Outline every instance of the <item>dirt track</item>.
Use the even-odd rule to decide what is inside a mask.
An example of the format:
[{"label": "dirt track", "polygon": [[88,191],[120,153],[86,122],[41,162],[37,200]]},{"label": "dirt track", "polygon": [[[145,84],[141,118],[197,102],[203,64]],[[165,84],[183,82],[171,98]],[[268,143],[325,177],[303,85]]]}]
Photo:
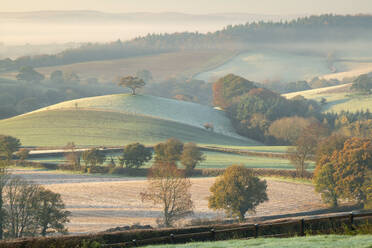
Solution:
[{"label": "dirt track", "polygon": [[[68,226],[70,232],[88,232],[105,230],[109,228],[137,223],[155,225],[156,218],[160,216],[161,212],[160,208],[149,203],[142,203],[138,194],[146,188],[146,180],[140,180],[133,178],[125,178],[103,177],[81,175],[65,174],[54,174],[50,172],[24,171],[14,171],[13,173],[44,185],[48,189],[61,194],[68,210],[72,212],[71,221]],[[262,204],[257,208],[256,216],[261,216],[283,214],[287,214],[315,210],[324,206],[319,195],[314,192],[313,186],[301,184],[277,181],[270,179],[267,180],[269,201]],[[216,178],[196,178],[192,180],[192,192],[195,209],[195,214],[194,218],[216,218],[223,217],[223,213],[219,212],[215,212],[208,209],[207,198],[209,194],[209,188]]]}]

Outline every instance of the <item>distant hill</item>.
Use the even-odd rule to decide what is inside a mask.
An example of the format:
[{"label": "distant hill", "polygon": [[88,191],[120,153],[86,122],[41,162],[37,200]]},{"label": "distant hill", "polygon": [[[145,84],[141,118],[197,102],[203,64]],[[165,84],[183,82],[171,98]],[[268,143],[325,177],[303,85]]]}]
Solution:
[{"label": "distant hill", "polygon": [[356,95],[350,91],[351,83],[347,84],[329,87],[322,88],[303,91],[290,93],[282,95],[289,99],[298,96],[302,96],[308,99],[312,99],[320,102],[323,97],[326,101],[324,105],[322,106],[323,112],[336,112],[347,111],[354,112],[369,109],[371,112],[372,108],[372,95]]},{"label": "distant hill", "polygon": [[[330,49],[335,45],[330,43],[348,43],[354,41],[370,42],[372,39],[372,15],[366,15],[348,16],[334,15],[323,15],[319,16],[302,17],[295,20],[278,22],[268,21],[253,22],[244,24],[234,25],[229,25],[221,30],[204,34],[197,32],[187,32],[179,31],[184,29],[178,29],[178,32],[170,34],[166,33],[156,32],[124,42],[118,40],[114,42],[106,43],[89,43],[75,49],[70,49],[54,55],[44,55],[29,57],[23,57],[13,60],[0,60],[0,71],[14,70],[22,66],[28,65],[36,67],[68,64],[88,61],[117,59],[145,55],[190,50],[220,49],[227,50],[244,50],[259,46],[283,46],[289,49],[292,42],[294,46],[301,47],[301,43],[306,44],[310,43],[315,44],[331,44]],[[121,28],[115,26],[107,25],[107,28],[115,28],[109,32],[112,32]],[[136,19],[138,15],[134,15]],[[194,30],[198,30],[197,26]],[[98,29],[93,25],[92,27]]]},{"label": "distant hill", "polygon": [[[255,145],[259,143],[240,136],[236,134],[229,120],[224,113],[209,107],[191,103],[149,96],[111,95],[107,96],[86,98],[58,104],[12,118],[0,121],[0,129],[2,133],[19,137],[24,145],[35,146],[61,146],[72,141],[79,145],[123,145],[133,142],[141,142],[147,144],[154,144],[172,137],[188,142],[194,142],[199,144],[230,145]],[[207,131],[202,125],[208,122],[214,125],[214,131]]]}]

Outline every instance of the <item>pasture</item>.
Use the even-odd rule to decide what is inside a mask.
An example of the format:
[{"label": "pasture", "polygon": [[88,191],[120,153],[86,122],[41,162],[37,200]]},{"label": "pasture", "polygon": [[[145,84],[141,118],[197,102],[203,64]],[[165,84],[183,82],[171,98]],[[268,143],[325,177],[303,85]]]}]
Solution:
[{"label": "pasture", "polygon": [[[60,70],[66,72],[74,72],[78,74],[81,79],[85,79],[95,77],[101,82],[110,82],[115,81],[118,76],[129,75],[135,75],[138,70],[149,70],[152,74],[155,81],[160,81],[176,77],[190,77],[197,73],[204,71],[222,64],[235,55],[235,51],[225,50],[204,50],[202,51],[183,51],[157,54],[153,55],[133,57],[129,58],[111,60],[95,61],[56,66],[37,68],[37,71],[49,77],[52,72],[56,70]],[[9,72],[1,74],[2,77],[10,78],[14,79],[17,72]]]},{"label": "pasture", "polygon": [[[144,116],[115,113],[106,111],[72,110],[58,110],[54,111],[46,111],[28,115],[13,118],[0,121],[0,128],[4,134],[11,135],[19,138],[24,146],[64,146],[69,142],[75,142],[76,145],[83,146],[120,146],[135,142],[139,142],[148,145],[152,145],[164,141],[169,138],[173,137],[181,140],[185,142],[192,142],[200,144],[243,145],[249,145],[251,142],[209,131],[188,125]],[[255,141],[251,144],[257,144]]]},{"label": "pasture", "polygon": [[116,95],[110,95],[85,98],[64,102],[50,106],[31,112],[34,113],[51,110],[83,110],[104,111],[127,114],[129,115],[150,117],[184,124],[200,128],[205,128],[202,126],[206,123],[213,123],[214,132],[243,139],[246,139],[238,135],[237,135],[229,119],[225,114],[225,112],[214,109],[210,106],[206,106],[194,103],[146,95],[137,95],[133,96],[128,94],[118,94]]},{"label": "pasture", "polygon": [[345,78],[352,78],[372,71],[372,53],[365,51],[359,51],[355,48],[343,49],[336,54],[336,52],[320,51],[319,47],[296,47],[297,44],[290,48],[265,49],[259,48],[244,52],[232,58],[227,62],[210,70],[197,74],[195,78],[207,81],[214,81],[219,78],[231,73],[247,78],[249,80],[259,82],[293,82],[301,80],[310,80],[315,77],[343,80]]},{"label": "pasture", "polygon": [[350,91],[351,84],[344,84],[346,85],[341,85],[303,91],[285,94],[283,96],[289,99],[299,95],[309,99],[315,100],[320,102],[322,98],[326,98],[326,104],[322,107],[324,112],[334,112],[349,111],[354,112],[363,110],[372,109],[372,95],[361,95],[355,94]]},{"label": "pasture", "polygon": [[[247,78],[249,80],[258,82],[273,81],[279,81],[288,82],[300,80],[310,79],[316,76],[327,74],[331,72],[327,65],[326,57],[319,56],[310,54],[306,55],[283,51],[271,51],[268,49],[264,50],[254,50],[240,54],[221,66],[199,74],[195,78],[207,81],[214,81],[219,78],[231,73]],[[292,68],[289,72],[288,68]]]},{"label": "pasture", "polygon": [[147,248],[200,248],[233,248],[254,247],[277,248],[283,247],[288,248],[296,248],[300,247],[305,248],[347,248],[351,247],[366,248],[370,248],[372,241],[372,235],[359,235],[355,236],[337,235],[322,235],[318,236],[298,237],[288,238],[284,238],[280,239],[276,238],[262,238],[247,240],[234,240],[214,242],[204,242],[192,243],[180,245],[169,245],[147,246]]},{"label": "pasture", "polygon": [[[12,173],[32,181],[43,185],[54,192],[60,193],[65,203],[68,210],[72,212],[71,221],[68,225],[69,231],[75,233],[101,231],[114,227],[128,225],[136,223],[155,225],[155,221],[161,215],[161,208],[148,202],[142,203],[139,195],[146,187],[147,181],[143,179],[106,176],[65,174],[47,171],[23,170],[13,170]],[[314,187],[311,185],[267,179],[269,201],[259,205],[255,215],[247,214],[247,217],[254,217],[284,214],[291,214],[315,210],[324,207],[320,195],[314,192]],[[192,187],[191,191],[194,204],[194,214],[191,218],[213,219],[225,217],[224,212],[217,212],[213,211],[208,208],[207,199],[209,195],[209,189],[216,178],[191,178]]]}]

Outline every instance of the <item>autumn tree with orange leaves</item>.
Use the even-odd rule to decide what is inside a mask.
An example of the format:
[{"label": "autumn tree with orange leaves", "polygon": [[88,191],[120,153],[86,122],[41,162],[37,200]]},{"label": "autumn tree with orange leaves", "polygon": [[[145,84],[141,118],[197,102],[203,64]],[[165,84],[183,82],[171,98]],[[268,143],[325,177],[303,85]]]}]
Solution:
[{"label": "autumn tree with orange leaves", "polygon": [[338,198],[345,199],[355,200],[359,203],[363,204],[365,208],[371,207],[372,195],[372,139],[354,138],[347,139],[341,149],[335,149],[332,154],[324,154],[319,160],[316,167],[314,181],[316,185],[316,190],[321,193],[324,199],[335,206]]}]

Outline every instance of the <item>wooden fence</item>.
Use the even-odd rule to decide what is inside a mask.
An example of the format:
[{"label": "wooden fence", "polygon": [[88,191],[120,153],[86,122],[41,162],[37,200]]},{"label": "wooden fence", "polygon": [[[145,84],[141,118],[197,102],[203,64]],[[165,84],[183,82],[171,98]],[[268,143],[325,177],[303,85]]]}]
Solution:
[{"label": "wooden fence", "polygon": [[186,227],[182,228],[154,229],[107,232],[77,235],[41,237],[18,239],[0,242],[0,248],[51,248],[82,247],[82,243],[86,245],[83,247],[90,247],[91,242],[99,242],[103,248],[136,247],[148,245],[185,243],[199,241],[213,241],[233,239],[247,239],[261,237],[288,237],[296,235],[301,236],[307,234],[312,234],[329,233],[340,230],[346,226],[351,229],[369,221],[370,225],[372,220],[372,211],[368,212],[350,213],[343,213],[324,216],[314,216],[303,219],[281,219],[274,221],[255,224],[242,224]]},{"label": "wooden fence", "polygon": [[121,243],[109,244],[103,244],[102,247],[109,248],[136,247],[159,244],[175,244],[202,241],[214,241],[232,239],[237,238],[244,239],[263,237],[288,237],[296,235],[303,236],[307,233],[326,233],[347,226],[352,229],[357,225],[372,219],[372,212],[366,212],[362,213],[354,213],[342,214],[334,216],[308,218],[304,219],[289,220],[282,222],[277,222],[257,224],[245,225],[238,227],[226,229],[218,229],[212,228],[208,231],[195,233],[177,234],[170,234],[166,236],[137,240],[125,241]]}]

